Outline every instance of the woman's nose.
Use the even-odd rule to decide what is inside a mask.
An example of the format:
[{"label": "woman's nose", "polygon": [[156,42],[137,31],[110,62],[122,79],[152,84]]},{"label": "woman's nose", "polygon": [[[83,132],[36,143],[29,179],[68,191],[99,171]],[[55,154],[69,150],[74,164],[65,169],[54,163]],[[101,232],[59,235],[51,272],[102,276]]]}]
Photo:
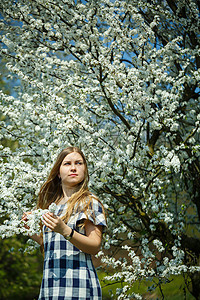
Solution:
[{"label": "woman's nose", "polygon": [[71,165],[71,170],[76,170],[76,165],[74,164]]}]

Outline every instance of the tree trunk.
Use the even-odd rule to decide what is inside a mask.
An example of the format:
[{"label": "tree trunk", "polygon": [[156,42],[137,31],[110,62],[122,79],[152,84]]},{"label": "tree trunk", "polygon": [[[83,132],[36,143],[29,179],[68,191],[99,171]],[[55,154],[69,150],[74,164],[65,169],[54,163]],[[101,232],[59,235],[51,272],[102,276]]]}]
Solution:
[{"label": "tree trunk", "polygon": [[200,300],[200,272],[195,272],[193,275],[192,273],[190,277],[191,279],[192,285],[190,293],[194,296],[196,300]]}]

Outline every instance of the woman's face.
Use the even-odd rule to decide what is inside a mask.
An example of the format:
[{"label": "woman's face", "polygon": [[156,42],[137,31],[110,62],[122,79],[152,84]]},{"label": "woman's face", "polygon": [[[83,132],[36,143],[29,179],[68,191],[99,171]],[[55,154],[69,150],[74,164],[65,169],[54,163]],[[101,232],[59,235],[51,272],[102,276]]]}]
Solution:
[{"label": "woman's face", "polygon": [[75,186],[84,180],[85,176],[85,170],[86,166],[85,165],[82,157],[79,153],[75,152],[73,152],[64,157],[60,167],[59,174],[60,179],[61,177],[62,184],[63,184],[67,187],[73,187]]}]

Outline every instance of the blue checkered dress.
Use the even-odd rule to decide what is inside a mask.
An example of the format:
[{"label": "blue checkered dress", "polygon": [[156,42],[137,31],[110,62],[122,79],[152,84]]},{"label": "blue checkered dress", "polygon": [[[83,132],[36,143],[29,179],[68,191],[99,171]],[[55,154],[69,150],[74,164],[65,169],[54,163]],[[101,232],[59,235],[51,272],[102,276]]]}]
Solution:
[{"label": "blue checkered dress", "polygon": [[[66,240],[61,234],[50,231],[45,225],[43,228],[43,233],[44,251],[45,255],[44,260],[43,277],[40,291],[39,300],[90,300],[88,299],[98,300],[102,299],[101,292],[101,287],[94,267],[90,255],[83,252],[74,246],[71,242]],[[88,215],[87,216],[81,211],[72,215],[67,224],[72,228],[76,229],[80,233],[85,234],[83,229],[77,226],[82,221],[88,217],[95,225],[99,225],[106,226],[106,223],[101,204],[95,199],[93,199],[93,210],[88,211]],[[62,205],[58,205],[55,214],[61,216],[65,214],[67,208],[67,204]]]}]

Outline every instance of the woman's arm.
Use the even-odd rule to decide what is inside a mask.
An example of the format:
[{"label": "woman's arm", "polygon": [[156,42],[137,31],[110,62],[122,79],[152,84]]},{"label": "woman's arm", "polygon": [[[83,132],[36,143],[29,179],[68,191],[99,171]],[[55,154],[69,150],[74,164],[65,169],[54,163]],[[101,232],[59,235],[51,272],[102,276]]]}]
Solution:
[{"label": "woman's arm", "polygon": [[35,241],[41,246],[43,242],[43,240],[42,236],[35,234],[31,236],[29,235],[30,238]]},{"label": "woman's arm", "polygon": [[[101,245],[102,237],[102,226],[98,226],[94,225],[91,221],[87,220],[85,222],[85,226],[86,236],[79,233],[75,231],[70,241],[73,245],[82,251],[86,253],[94,255],[97,254],[100,249]],[[57,216],[56,216],[51,213],[47,213],[43,215],[43,223],[50,229],[63,235],[63,236],[70,235],[71,231],[71,228],[67,225],[65,224],[63,220]]]}]

